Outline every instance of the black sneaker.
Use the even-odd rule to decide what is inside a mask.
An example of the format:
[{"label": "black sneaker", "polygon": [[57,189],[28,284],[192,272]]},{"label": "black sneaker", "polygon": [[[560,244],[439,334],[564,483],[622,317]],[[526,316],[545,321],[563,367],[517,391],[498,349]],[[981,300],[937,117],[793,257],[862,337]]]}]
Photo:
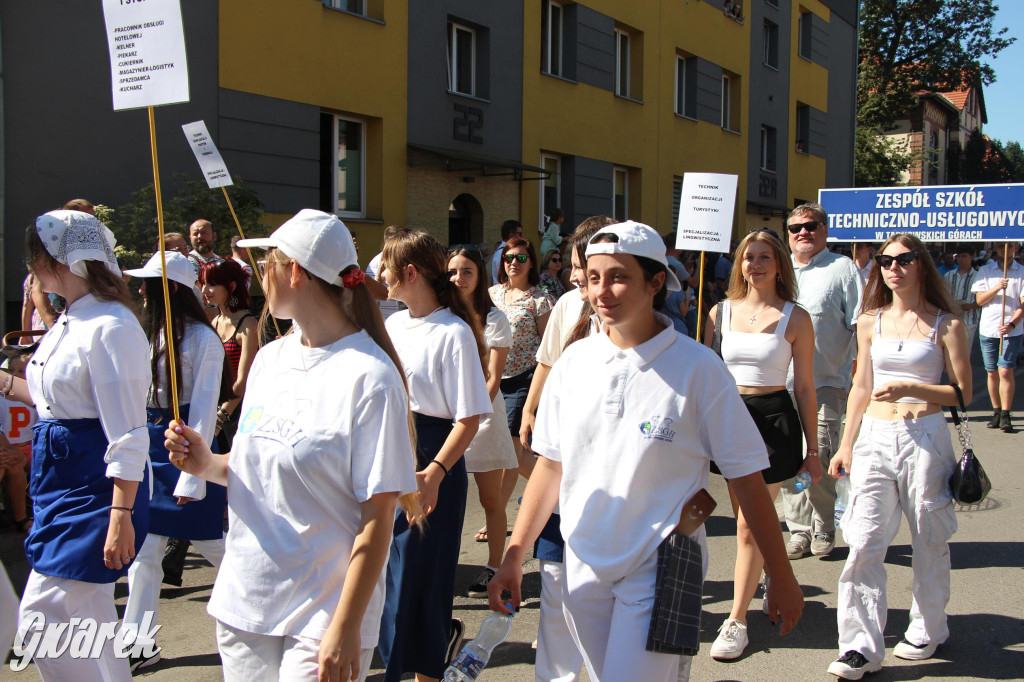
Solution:
[{"label": "black sneaker", "polygon": [[986,424],[987,427],[993,429],[1000,428],[1001,416],[1001,410],[995,409],[992,417]]},{"label": "black sneaker", "polygon": [[445,659],[445,668],[449,666],[459,652],[461,648],[464,636],[464,625],[462,620],[457,618],[452,618],[451,625],[450,637]]},{"label": "black sneaker", "polygon": [[148,656],[142,652],[129,654],[129,665],[130,671],[134,673],[137,670],[146,668],[155,664],[161,660],[162,649],[156,646],[154,653]]},{"label": "black sneaker", "polygon": [[162,582],[169,585],[180,587],[183,581],[183,576],[184,564],[190,544],[189,540],[170,538],[162,562],[163,578]]},{"label": "black sneaker", "polygon": [[1016,431],[1012,425],[1011,420],[1011,416],[1009,411],[1002,411],[1001,413],[999,426],[1002,431],[1006,433],[1015,433]]},{"label": "black sneaker", "polygon": [[827,672],[843,679],[856,680],[862,679],[865,674],[879,671],[882,667],[881,663],[871,663],[859,652],[855,650],[850,650],[839,659],[829,665]]},{"label": "black sneaker", "polygon": [[495,574],[495,571],[486,566],[474,582],[470,585],[467,592],[467,596],[471,598],[488,598],[488,584]]}]

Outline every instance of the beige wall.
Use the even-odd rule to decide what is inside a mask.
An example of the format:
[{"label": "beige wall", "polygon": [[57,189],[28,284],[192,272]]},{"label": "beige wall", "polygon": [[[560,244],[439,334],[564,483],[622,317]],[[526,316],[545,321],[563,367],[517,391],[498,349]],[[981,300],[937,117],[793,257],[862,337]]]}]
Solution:
[{"label": "beige wall", "polygon": [[[485,177],[468,173],[454,173],[431,167],[409,167],[407,173],[407,227],[421,229],[430,232],[443,244],[448,244],[448,227],[449,207],[453,199],[461,194],[470,194],[480,203],[483,213],[484,242],[491,248],[500,241],[500,226],[506,219],[519,219],[520,183],[505,177]],[[538,237],[527,229],[525,236],[532,241]],[[472,177],[475,182],[465,183],[462,177]]]}]

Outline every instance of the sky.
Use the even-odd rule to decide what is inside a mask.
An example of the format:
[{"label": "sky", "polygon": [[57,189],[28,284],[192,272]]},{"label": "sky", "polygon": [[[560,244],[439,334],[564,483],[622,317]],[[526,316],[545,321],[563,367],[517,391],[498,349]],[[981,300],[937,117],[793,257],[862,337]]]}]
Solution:
[{"label": "sky", "polygon": [[1017,41],[988,62],[995,70],[996,82],[983,88],[988,121],[983,127],[983,132],[991,138],[1005,142],[1018,141],[1024,144],[1024,81],[1024,71],[1021,67],[1024,62],[1024,3],[1020,0],[998,0],[999,9],[995,21],[995,26],[1008,28],[1007,36],[1017,36]]}]

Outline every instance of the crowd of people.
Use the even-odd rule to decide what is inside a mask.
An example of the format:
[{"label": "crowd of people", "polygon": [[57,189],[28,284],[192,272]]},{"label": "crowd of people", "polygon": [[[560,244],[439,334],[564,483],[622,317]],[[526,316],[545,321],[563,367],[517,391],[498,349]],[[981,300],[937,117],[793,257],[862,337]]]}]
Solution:
[{"label": "crowd of people", "polygon": [[[595,215],[566,235],[560,210],[545,225],[539,254],[517,221],[505,222],[494,258],[464,244],[448,249],[425,231],[389,226],[381,252],[361,271],[353,236],[336,216],[306,208],[263,239],[232,240],[232,256],[215,255],[216,228],[203,219],[166,238],[143,268],[122,270],[114,256],[115,236],[81,203],[41,215],[27,231],[26,329],[47,330],[7,349],[0,398],[34,417],[3,421],[0,456],[16,528],[24,532],[31,570],[19,613],[42,613],[47,622],[117,622],[113,584],[126,575],[129,595],[123,619],[132,654],[124,660],[107,645],[99,658],[40,657],[34,662],[43,679],[124,679],[161,658],[155,635],[161,582],[181,583],[181,560],[190,543],[218,570],[210,603],[225,680],[364,680],[377,648],[390,682],[412,672],[419,682],[442,679],[465,634],[452,610],[471,472],[486,522],[475,538],[487,544],[487,562],[467,592],[502,614],[519,607],[526,553],[540,560],[541,588],[536,680],[577,680],[584,664],[593,680],[685,680],[700,643],[701,586],[709,564],[704,522],[715,506],[707,491],[710,475],[724,476],[737,526],[732,608],[709,651],[716,661],[739,658],[749,644],[747,611],[763,584],[762,609],[785,635],[799,624],[804,601],[792,559],[830,554],[836,543],[836,480],[848,476],[853,496],[841,524],[850,553],[838,582],[839,655],[827,672],[851,680],[880,669],[885,655],[885,551],[906,515],[912,539],[914,582],[910,624],[893,654],[907,660],[927,660],[950,635],[944,612],[950,596],[949,539],[957,528],[948,482],[956,458],[941,409],[971,395],[970,338],[978,332],[993,410],[990,426],[1012,433],[1013,373],[1023,336],[1024,269],[1000,243],[986,265],[967,244],[947,264],[911,234],[894,235],[880,245],[857,244],[849,258],[826,248],[828,216],[817,203],[797,206],[787,220],[785,241],[770,228],[750,232],[700,277],[694,259],[647,225]],[[527,482],[508,541],[509,506],[521,475]],[[789,535],[785,541],[773,503],[781,493]],[[266,298],[261,312],[249,297],[253,278]],[[291,322],[281,335],[270,320]],[[138,285],[140,308],[126,284]]]}]

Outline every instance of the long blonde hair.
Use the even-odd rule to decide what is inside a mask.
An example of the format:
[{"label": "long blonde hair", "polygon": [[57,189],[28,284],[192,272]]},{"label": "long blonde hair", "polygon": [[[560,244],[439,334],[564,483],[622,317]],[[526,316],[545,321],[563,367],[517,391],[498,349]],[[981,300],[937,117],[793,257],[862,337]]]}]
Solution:
[{"label": "long blonde hair", "polygon": [[743,300],[749,292],[749,284],[744,278],[742,272],[742,265],[746,251],[752,242],[763,242],[769,246],[775,258],[777,267],[776,288],[776,294],[785,301],[796,302],[798,293],[798,288],[792,263],[780,239],[767,230],[758,230],[748,234],[739,244],[735,252],[729,285],[726,294],[726,298],[733,301]]}]

